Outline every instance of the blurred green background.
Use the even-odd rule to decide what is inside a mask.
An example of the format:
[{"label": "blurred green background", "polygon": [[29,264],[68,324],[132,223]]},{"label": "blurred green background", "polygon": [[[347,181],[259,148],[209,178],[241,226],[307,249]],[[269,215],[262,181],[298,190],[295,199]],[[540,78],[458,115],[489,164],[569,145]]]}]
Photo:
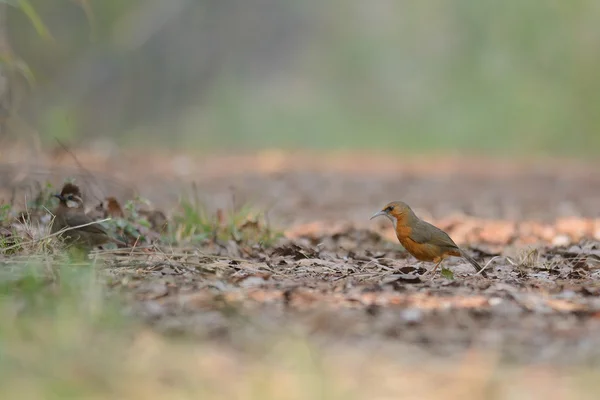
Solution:
[{"label": "blurred green background", "polygon": [[11,135],[21,135],[24,126],[38,133],[47,144],[57,137],[75,146],[90,140],[111,139],[122,145],[154,145],[206,149],[314,148],[319,149],[375,149],[413,153],[444,150],[505,155],[550,154],[592,158],[600,149],[600,1],[469,0],[381,1],[347,0],[313,1],[251,0],[29,0],[52,37],[41,36],[22,9],[8,7],[8,30],[12,51],[28,65],[36,79],[32,88],[22,83],[15,109],[20,123],[11,125]]}]

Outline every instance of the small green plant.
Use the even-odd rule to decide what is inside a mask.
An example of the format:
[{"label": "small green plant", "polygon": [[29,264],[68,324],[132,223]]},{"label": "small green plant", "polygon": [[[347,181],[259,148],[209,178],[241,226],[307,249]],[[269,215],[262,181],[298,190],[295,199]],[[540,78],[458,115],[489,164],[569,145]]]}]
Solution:
[{"label": "small green plant", "polygon": [[180,212],[174,218],[174,234],[177,240],[201,241],[209,238],[213,232],[216,232],[217,224],[216,218],[212,219],[209,216],[204,206],[197,202],[193,202],[183,198],[180,202]]},{"label": "small green plant", "polygon": [[0,207],[0,225],[9,219],[12,208],[10,204],[1,204]]},{"label": "small green plant", "polygon": [[18,235],[15,235],[14,229],[11,228],[10,223],[14,218],[12,204],[0,204],[0,251],[4,252],[13,253],[18,252],[20,249],[19,243],[23,241],[23,238]]},{"label": "small green plant", "polygon": [[220,210],[213,214],[208,211],[205,206],[198,201],[191,201],[183,198],[180,202],[180,211],[173,219],[174,224],[171,233],[173,240],[179,242],[183,241],[198,242],[209,240],[219,240],[224,241],[233,240],[239,243],[260,244],[269,244],[281,237],[281,233],[274,231],[269,225],[263,214],[255,212],[252,208],[246,205],[227,213]]},{"label": "small green plant", "polygon": [[442,267],[441,271],[441,275],[445,278],[449,280],[454,280],[454,276],[453,272],[449,269]]},{"label": "small green plant", "polygon": [[149,204],[149,201],[140,197],[127,201],[123,207],[126,217],[122,218],[113,218],[110,220],[103,223],[103,226],[114,236],[120,236],[126,238],[132,238],[139,243],[147,241],[149,232],[151,228],[149,221],[144,216],[139,213],[140,206]]}]

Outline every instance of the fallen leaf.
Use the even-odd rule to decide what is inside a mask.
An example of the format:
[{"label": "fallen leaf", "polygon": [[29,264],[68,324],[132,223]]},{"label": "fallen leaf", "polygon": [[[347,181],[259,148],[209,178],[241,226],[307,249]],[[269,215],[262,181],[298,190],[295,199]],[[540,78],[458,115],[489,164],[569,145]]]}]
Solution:
[{"label": "fallen leaf", "polygon": [[450,280],[454,280],[454,275],[452,271],[451,270],[444,267],[442,267],[441,271],[441,275],[445,278]]}]

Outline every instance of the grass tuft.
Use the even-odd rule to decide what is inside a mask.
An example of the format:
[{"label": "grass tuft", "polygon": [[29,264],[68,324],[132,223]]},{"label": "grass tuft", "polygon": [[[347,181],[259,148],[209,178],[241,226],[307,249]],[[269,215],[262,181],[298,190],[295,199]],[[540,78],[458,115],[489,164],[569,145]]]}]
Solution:
[{"label": "grass tuft", "polygon": [[232,240],[238,243],[269,245],[284,235],[280,232],[272,229],[265,214],[256,211],[251,207],[247,205],[242,206],[229,212],[225,212],[221,209],[212,215],[203,204],[196,200],[185,199],[180,200],[179,212],[174,216],[172,233],[174,241],[181,243],[182,242],[227,241]]}]

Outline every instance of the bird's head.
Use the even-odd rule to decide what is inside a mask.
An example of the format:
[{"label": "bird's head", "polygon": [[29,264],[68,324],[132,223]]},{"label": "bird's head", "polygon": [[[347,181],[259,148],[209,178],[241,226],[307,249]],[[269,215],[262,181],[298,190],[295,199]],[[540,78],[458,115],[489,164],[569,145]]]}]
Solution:
[{"label": "bird's head", "polygon": [[63,187],[60,194],[54,194],[54,197],[57,197],[60,201],[61,205],[65,206],[69,208],[83,208],[83,201],[81,193],[79,187],[71,183],[66,183]]},{"label": "bird's head", "polygon": [[384,216],[388,218],[396,225],[397,222],[403,220],[408,217],[410,217],[414,214],[412,210],[406,203],[399,201],[395,201],[389,203],[381,210],[374,214],[370,219],[373,219],[379,216]]}]

